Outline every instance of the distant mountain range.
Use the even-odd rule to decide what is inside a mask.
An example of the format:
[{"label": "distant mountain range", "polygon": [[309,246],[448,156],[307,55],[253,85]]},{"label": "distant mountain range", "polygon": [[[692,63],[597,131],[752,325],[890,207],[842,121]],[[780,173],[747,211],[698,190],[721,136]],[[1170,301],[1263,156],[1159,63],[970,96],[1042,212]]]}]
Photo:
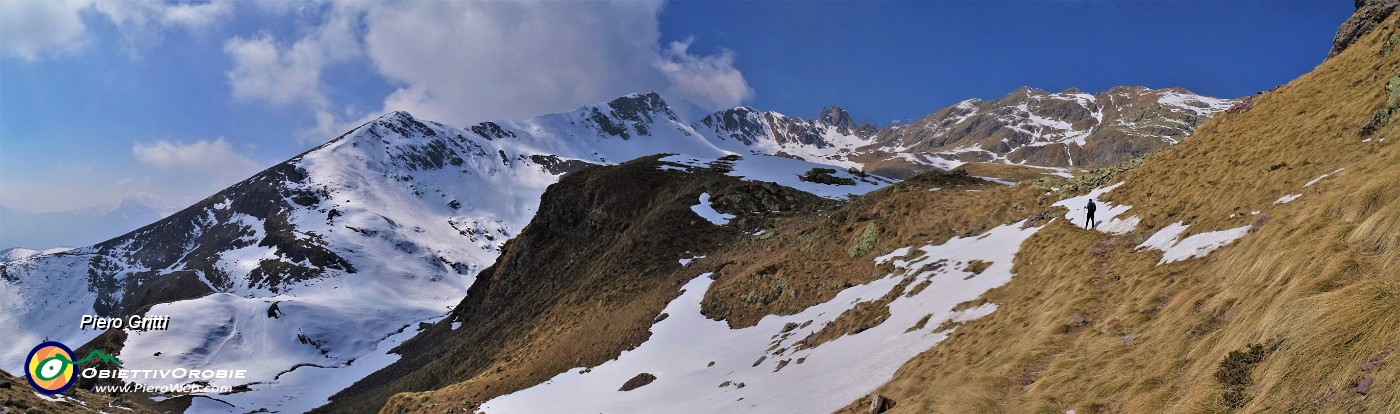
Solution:
[{"label": "distant mountain range", "polygon": [[106,240],[155,221],[162,217],[161,210],[135,200],[125,199],[110,205],[102,205],[73,210],[57,212],[29,213],[0,206],[0,249],[22,248],[44,249],[62,246],[81,246],[94,244]]},{"label": "distant mountain range", "polygon": [[1237,101],[1196,95],[1182,88],[1153,89],[1122,85],[1093,95],[1072,89],[1056,93],[1025,87],[993,101],[967,100],[907,123],[881,128],[853,122],[851,116],[841,107],[824,108],[814,120],[802,119],[743,106],[709,115],[699,121],[695,127],[720,147],[740,153],[773,154],[845,166],[860,167],[871,173],[902,179],[932,168],[950,169],[971,161],[1031,165],[1047,167],[1098,167],[1140,157],[1179,142],[1194,131],[1195,127],[1216,113],[1229,109]]}]

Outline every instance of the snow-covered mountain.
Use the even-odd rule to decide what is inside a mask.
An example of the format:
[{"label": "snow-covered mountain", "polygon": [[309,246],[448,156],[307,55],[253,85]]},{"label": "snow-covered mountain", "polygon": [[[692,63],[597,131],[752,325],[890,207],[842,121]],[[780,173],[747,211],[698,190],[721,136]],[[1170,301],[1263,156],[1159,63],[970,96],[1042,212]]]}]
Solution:
[{"label": "snow-covered mountain", "polygon": [[[334,392],[398,358],[387,351],[416,333],[418,324],[439,319],[464,297],[477,272],[495,261],[503,245],[531,219],[545,189],[567,171],[661,153],[672,153],[677,163],[702,165],[726,154],[678,118],[657,94],[633,94],[605,103],[522,121],[488,122],[462,128],[416,119],[404,111],[387,114],[286,162],[278,164],[166,218],[115,239],[62,252],[30,255],[0,264],[0,325],[9,341],[20,345],[55,339],[76,348],[100,333],[77,328],[81,315],[172,315],[169,331],[129,332],[116,353],[128,369],[248,369],[249,380],[218,380],[214,385],[249,386],[251,390],[213,399],[195,398],[193,409],[249,411],[258,408],[303,411],[321,405]],[[748,157],[726,161],[730,175],[773,181],[833,197],[863,193],[883,186],[885,181],[834,170],[834,176],[851,180],[847,186],[800,181],[798,175],[823,165],[774,157]],[[28,345],[0,350],[7,371],[18,372]]]},{"label": "snow-covered mountain", "polygon": [[101,205],[66,211],[35,213],[20,211],[0,206],[0,248],[13,248],[17,247],[44,249],[59,246],[76,246],[93,244],[122,234],[160,219],[163,215],[159,209],[131,199],[125,199],[109,205]]},{"label": "snow-covered mountain", "polygon": [[16,261],[37,255],[47,255],[59,253],[73,249],[70,247],[58,247],[42,250],[38,250],[19,247],[15,247],[2,250],[0,250],[0,262]]},{"label": "snow-covered mountain", "polygon": [[909,123],[877,129],[868,124],[856,125],[843,108],[824,109],[814,121],[741,107],[713,113],[694,125],[720,147],[739,153],[773,154],[844,166],[864,168],[868,172],[902,178],[933,168],[950,169],[967,162],[990,162],[1056,167],[1090,167],[1107,165],[1139,157],[1177,143],[1208,118],[1231,107],[1236,101],[1198,95],[1181,88],[1153,89],[1122,85],[1094,95],[1072,89],[1056,93],[1025,87],[993,101],[971,99],[937,111],[921,119]]},{"label": "snow-covered mountain", "polygon": [[790,117],[773,111],[759,111],[750,107],[739,107],[710,114],[693,125],[716,145],[735,153],[776,155],[847,167],[860,167],[860,163],[849,160],[857,149],[869,145],[878,130],[870,124],[856,124],[845,110],[839,107],[824,108],[814,120]]}]

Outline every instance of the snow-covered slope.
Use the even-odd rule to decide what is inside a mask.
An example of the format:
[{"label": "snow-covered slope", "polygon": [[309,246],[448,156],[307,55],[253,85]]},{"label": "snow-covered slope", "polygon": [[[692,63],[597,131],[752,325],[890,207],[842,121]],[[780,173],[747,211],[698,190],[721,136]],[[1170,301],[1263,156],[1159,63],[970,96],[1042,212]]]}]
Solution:
[{"label": "snow-covered slope", "polygon": [[[679,159],[703,165],[729,153],[711,144],[678,118],[655,93],[630,95],[605,103],[522,121],[486,122],[465,129],[417,119],[404,112],[391,113],[363,125],[323,145],[258,174],[176,214],[117,239],[56,254],[39,254],[0,264],[0,325],[13,343],[30,344],[49,338],[76,348],[98,334],[77,328],[81,314],[124,315],[153,304],[147,315],[171,315],[170,331],[131,332],[118,354],[127,369],[246,369],[249,380],[212,380],[214,386],[250,385],[251,390],[219,399],[230,404],[201,402],[194,407],[247,411],[262,408],[299,411],[319,406],[334,392],[397,358],[387,350],[415,333],[419,323],[437,320],[462,299],[478,271],[494,262],[504,244],[531,220],[543,191],[564,172],[594,164],[612,163],[668,152]],[[870,177],[850,185],[830,185],[799,181],[798,174],[824,165],[772,157],[748,156],[737,162],[735,173],[795,186],[835,188],[823,194],[833,197],[863,193],[886,184]],[[0,350],[4,370],[18,373],[27,345]]]}]

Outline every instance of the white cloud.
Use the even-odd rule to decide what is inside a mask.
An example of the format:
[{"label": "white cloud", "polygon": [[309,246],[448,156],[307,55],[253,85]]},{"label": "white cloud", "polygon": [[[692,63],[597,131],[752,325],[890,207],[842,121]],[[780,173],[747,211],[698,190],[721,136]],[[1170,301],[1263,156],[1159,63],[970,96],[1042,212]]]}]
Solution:
[{"label": "white cloud", "polygon": [[85,0],[54,0],[52,1],[0,1],[0,46],[6,54],[29,60],[35,60],[49,53],[58,54],[76,51],[83,45],[86,27],[79,12],[90,4]]},{"label": "white cloud", "polygon": [[673,95],[681,97],[700,107],[713,109],[737,106],[752,98],[754,94],[741,73],[733,64],[734,57],[732,52],[726,50],[717,55],[705,56],[691,55],[688,50],[694,39],[688,39],[683,42],[672,42],[668,48],[664,50],[655,65],[670,81],[670,90]]},{"label": "white cloud", "polygon": [[559,3],[429,2],[375,7],[367,14],[365,47],[380,73],[402,86],[385,100],[384,111],[405,110],[425,117],[459,123],[499,119],[515,119],[564,110],[634,92],[658,91],[668,98],[708,110],[737,105],[754,96],[739,70],[733,66],[733,54],[728,52],[710,56],[696,56],[687,52],[688,43],[677,43],[664,50],[659,48],[660,31],[658,17],[662,2],[563,2]]},{"label": "white cloud", "polygon": [[280,50],[271,36],[265,33],[250,39],[236,38],[227,41],[224,51],[235,61],[235,67],[226,74],[235,97],[243,99],[264,99],[274,104],[284,105],[296,102],[306,102],[316,105],[323,105],[326,101],[320,90],[320,73],[324,63],[319,54],[309,43],[297,43],[304,46],[285,51]]},{"label": "white cloud", "polygon": [[651,67],[656,55],[656,45],[660,35],[656,17],[662,5],[656,2],[552,2],[548,3],[464,2],[428,2],[376,6],[366,16],[366,48],[379,73],[402,86],[385,100],[385,111],[406,110],[426,117],[461,123],[491,119],[514,119],[568,109],[583,104],[663,86],[664,77]]},{"label": "white cloud", "polygon": [[[225,48],[237,64],[228,74],[235,96],[265,100],[275,105],[307,104],[315,117],[315,126],[301,135],[309,141],[320,142],[381,113],[402,109],[424,118],[462,125],[486,120],[517,119],[566,110],[634,92],[658,91],[675,105],[711,110],[740,105],[755,94],[735,65],[732,51],[709,55],[692,54],[689,40],[661,48],[658,16],[663,3],[650,2],[430,2],[337,4],[321,26],[287,46],[266,35],[230,41]],[[383,98],[383,107],[336,112],[328,109],[327,91],[335,91],[320,78],[325,67],[350,59],[358,51],[395,89]],[[323,55],[331,50],[347,53],[339,58]]]},{"label": "white cloud", "polygon": [[132,149],[133,156],[140,162],[157,168],[197,172],[222,177],[244,177],[258,170],[258,164],[232,148],[222,137],[214,140],[201,140],[188,143],[161,140],[153,143],[134,143]]},{"label": "white cloud", "polygon": [[131,1],[101,0],[94,3],[98,11],[105,15],[116,25],[125,30],[145,31],[168,26],[177,26],[189,30],[197,30],[205,28],[219,19],[230,15],[232,11],[232,3],[225,1],[215,1],[199,3],[171,3],[156,1]]},{"label": "white cloud", "polygon": [[235,97],[242,99],[263,99],[278,106],[299,103],[321,111],[328,103],[320,80],[322,71],[329,65],[349,59],[359,54],[361,47],[354,31],[358,25],[358,14],[349,7],[339,5],[329,9],[325,22],[314,31],[289,46],[281,46],[270,34],[262,33],[252,38],[235,37],[226,42],[224,51],[233,59],[235,66],[226,74]]},{"label": "white cloud", "polygon": [[129,43],[142,44],[153,42],[167,27],[179,27],[193,32],[202,30],[232,12],[232,2],[216,1],[196,3],[174,3],[159,1],[79,0],[13,0],[0,2],[0,35],[5,53],[28,60],[35,60],[46,55],[56,55],[78,51],[88,43],[89,38],[84,20],[85,11],[94,10],[89,16],[103,16],[110,20]]}]

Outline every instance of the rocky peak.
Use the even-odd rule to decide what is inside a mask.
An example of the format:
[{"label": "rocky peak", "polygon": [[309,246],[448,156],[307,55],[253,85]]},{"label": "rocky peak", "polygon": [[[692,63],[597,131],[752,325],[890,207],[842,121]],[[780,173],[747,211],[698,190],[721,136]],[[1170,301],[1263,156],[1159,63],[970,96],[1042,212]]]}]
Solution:
[{"label": "rocky peak", "polygon": [[[387,136],[396,135],[400,138],[433,137],[439,135],[437,130],[441,125],[431,121],[422,121],[405,111],[394,111],[379,117],[348,133],[349,135],[363,139],[371,137],[381,139]],[[431,124],[438,125],[435,129]]]},{"label": "rocky peak", "polygon": [[[733,139],[749,144],[757,137],[765,133],[763,114],[751,107],[736,107],[711,114],[701,119],[698,123],[709,130],[716,131],[718,139]],[[721,130],[724,134],[718,134]]]},{"label": "rocky peak", "polygon": [[649,92],[644,94],[630,94],[613,100],[607,103],[605,109],[602,105],[581,108],[586,112],[586,117],[598,130],[607,135],[616,136],[629,140],[633,135],[642,136],[650,135],[648,126],[658,121],[655,117],[658,116],[675,121],[679,119],[657,92]]},{"label": "rocky peak", "polygon": [[839,106],[833,106],[829,108],[822,108],[817,117],[817,122],[836,128],[838,132],[848,135],[855,135],[863,137],[873,136],[878,129],[869,123],[856,124],[849,112]]},{"label": "rocky peak", "polygon": [[822,108],[818,116],[817,120],[831,126],[842,127],[850,127],[855,124],[849,113],[839,106],[833,106],[829,108]]},{"label": "rocky peak", "polygon": [[615,99],[609,102],[608,105],[616,115],[634,115],[641,116],[650,113],[659,113],[669,115],[674,117],[672,110],[657,92],[648,92],[644,94],[629,94]]}]

